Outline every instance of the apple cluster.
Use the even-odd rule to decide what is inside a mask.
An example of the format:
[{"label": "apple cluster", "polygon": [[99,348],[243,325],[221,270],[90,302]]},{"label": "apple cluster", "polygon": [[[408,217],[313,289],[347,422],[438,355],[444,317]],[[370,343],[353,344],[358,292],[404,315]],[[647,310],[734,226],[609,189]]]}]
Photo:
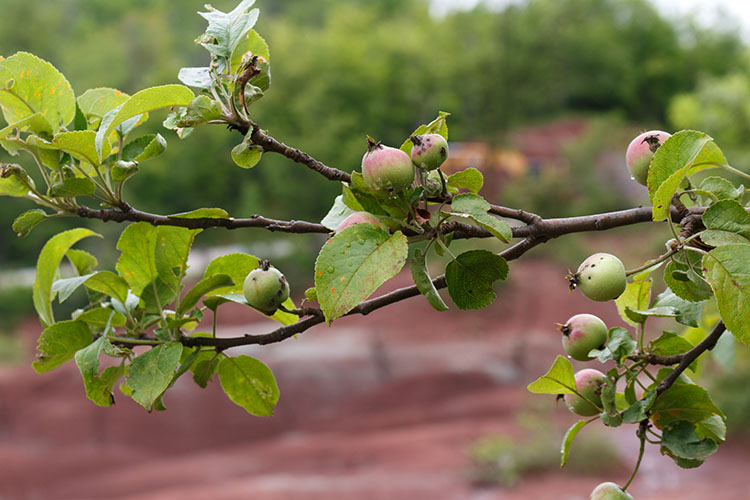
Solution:
[{"label": "apple cluster", "polygon": [[[409,138],[413,145],[410,155],[400,149],[383,145],[368,136],[367,141],[368,146],[361,163],[362,176],[365,184],[372,194],[380,198],[395,197],[414,185],[417,171],[431,173],[438,170],[448,156],[448,144],[445,138],[440,134],[433,133],[421,135],[414,135]],[[387,226],[379,219],[370,213],[360,211],[350,215],[339,224],[336,230],[338,232],[352,225],[362,223],[372,223],[387,230]],[[437,192],[441,189],[441,183],[437,182]],[[425,190],[430,191],[425,184]]]}]

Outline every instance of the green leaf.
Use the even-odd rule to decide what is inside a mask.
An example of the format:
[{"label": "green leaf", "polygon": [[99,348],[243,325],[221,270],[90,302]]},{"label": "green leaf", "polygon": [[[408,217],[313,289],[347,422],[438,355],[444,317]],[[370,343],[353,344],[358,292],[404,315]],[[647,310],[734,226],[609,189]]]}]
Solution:
[{"label": "green leaf", "polygon": [[159,226],[156,232],[157,242],[155,253],[156,270],[160,280],[172,291],[173,299],[179,293],[182,281],[187,271],[187,260],[196,235],[201,231],[171,226]]},{"label": "green leaf", "polygon": [[335,231],[339,224],[347,217],[355,212],[344,203],[342,194],[336,197],[333,205],[325,217],[321,220],[321,224],[332,231]]},{"label": "green leaf", "polygon": [[252,168],[260,161],[263,150],[260,146],[249,144],[245,141],[243,141],[232,149],[231,154],[232,160],[239,166],[243,168]]},{"label": "green leaf", "polygon": [[607,381],[601,390],[601,397],[603,412],[601,415],[602,422],[606,425],[613,428],[618,427],[623,424],[623,419],[618,410],[616,402],[616,381],[617,370],[614,369],[607,373]]},{"label": "green leaf", "polygon": [[233,51],[240,43],[257,21],[259,13],[258,9],[253,9],[248,12],[249,7],[253,4],[255,0],[242,0],[231,12],[225,13],[207,5],[208,12],[198,12],[199,15],[209,22],[205,33],[210,37],[209,41],[203,42],[203,46],[213,54],[229,60]]},{"label": "green leaf", "polygon": [[[64,132],[56,135],[52,141],[45,141],[39,138],[29,143],[44,149],[57,150],[65,152],[69,154],[76,159],[90,164],[98,166],[100,163],[95,146],[96,133],[92,130],[78,131]],[[110,154],[110,143],[104,143],[101,156],[105,157]]]},{"label": "green leaf", "polygon": [[512,235],[511,228],[506,222],[492,216],[487,213],[491,207],[481,196],[471,193],[455,195],[451,203],[451,208],[453,213],[466,214],[465,217],[488,230],[497,238],[506,243],[512,239]]},{"label": "green leaf", "polygon": [[462,194],[456,195],[451,202],[452,211],[457,212],[471,214],[485,214],[491,209],[490,204],[479,195],[471,193]]},{"label": "green leaf", "polygon": [[674,309],[676,313],[676,321],[687,326],[698,327],[698,323],[703,311],[703,302],[690,302],[679,297],[671,290],[668,288],[658,296],[652,306],[654,310],[662,307],[666,307]]},{"label": "green leaf", "polygon": [[78,321],[83,322],[98,327],[105,327],[109,325],[112,327],[123,327],[126,323],[126,318],[124,315],[109,308],[101,307],[96,307],[96,308],[83,312],[75,318]]},{"label": "green leaf", "polygon": [[[420,125],[409,137],[416,135],[421,135],[435,133],[440,135],[448,141],[448,130],[446,118],[451,114],[440,110],[438,117],[427,125]],[[400,147],[400,149],[410,155],[413,144],[408,137]]]},{"label": "green leaf", "polygon": [[202,89],[210,89],[213,83],[209,67],[182,67],[178,73],[178,79],[184,84],[190,87],[194,87]]},{"label": "green leaf", "polygon": [[507,262],[501,257],[485,250],[470,250],[460,255],[446,266],[446,279],[450,296],[456,305],[461,309],[479,309],[485,307],[494,301],[496,295],[493,289],[494,282],[498,280],[504,280],[507,276],[509,270]]},{"label": "green leaf", "polygon": [[719,443],[723,443],[726,439],[727,428],[724,419],[717,415],[715,415],[695,424],[695,430],[696,436],[700,439],[709,438]]},{"label": "green leaf", "polygon": [[440,296],[432,281],[427,268],[426,261],[426,256],[422,250],[418,248],[416,248],[410,263],[410,269],[414,281],[421,294],[425,296],[432,307],[438,311],[443,311],[448,310],[448,307]]},{"label": "green leaf", "polygon": [[750,240],[750,215],[742,205],[736,201],[732,200],[723,200],[713,203],[706,211],[702,217],[703,222],[707,229],[711,229],[725,231],[738,234]]},{"label": "green leaf", "polygon": [[710,285],[690,267],[682,263],[671,261],[666,265],[664,273],[664,280],[667,285],[678,297],[691,302],[699,302],[709,299],[713,294]]},{"label": "green leaf", "polygon": [[[5,177],[0,176],[0,196],[5,195],[13,197],[25,197],[29,192],[29,187],[16,173],[12,173]],[[26,179],[28,174],[22,170],[15,170],[18,172]]]},{"label": "green leaf", "polygon": [[271,416],[279,397],[279,391],[273,374],[269,368],[261,362],[249,356],[243,355],[235,357],[226,356],[220,361],[218,370],[221,387],[230,399],[253,415],[260,416]]},{"label": "green leaf", "polygon": [[700,239],[707,245],[716,247],[731,244],[750,244],[750,240],[738,234],[732,232],[717,230],[710,230],[705,230],[700,233]]},{"label": "green leaf", "polygon": [[217,274],[203,279],[196,284],[184,297],[181,301],[179,306],[176,312],[181,315],[193,308],[203,296],[217,289],[231,287],[235,284],[231,277],[225,274]]},{"label": "green leaf", "polygon": [[142,162],[159,156],[165,152],[167,148],[167,144],[165,139],[158,133],[156,134],[149,134],[138,138],[130,142],[124,146],[123,151],[122,160],[127,161]]},{"label": "green leaf", "polygon": [[652,280],[648,279],[648,273],[635,276],[634,282],[628,282],[625,290],[615,301],[619,315],[625,321],[633,326],[638,326],[639,322],[635,321],[626,313],[626,309],[638,310],[647,309],[650,303]]},{"label": "green leaf", "polygon": [[78,321],[61,321],[48,327],[43,331],[38,340],[38,349],[40,353],[37,360],[33,364],[33,369],[39,373],[49,372],[73,358],[77,351],[89,345],[93,340],[92,332],[85,323]]},{"label": "green leaf", "polygon": [[627,424],[632,424],[640,422],[649,417],[649,411],[656,397],[656,392],[652,390],[647,392],[642,399],[634,403],[622,413],[623,422]]},{"label": "green leaf", "polygon": [[589,421],[585,420],[580,420],[568,429],[565,434],[562,442],[561,451],[561,469],[566,465],[572,443],[579,432]]},{"label": "green leaf", "polygon": [[68,178],[51,185],[49,192],[50,196],[57,197],[71,197],[92,195],[96,190],[96,186],[94,182],[87,178]]},{"label": "green leaf", "polygon": [[9,141],[2,141],[17,130],[18,132],[29,131],[50,136],[53,134],[52,127],[42,113],[35,113],[11,124],[0,130],[0,143],[10,154],[14,155],[19,146]]},{"label": "green leaf", "polygon": [[123,231],[117,244],[117,249],[122,252],[117,262],[116,267],[117,272],[129,285],[134,294],[140,296],[146,286],[152,283],[158,275],[155,258],[157,242],[157,228],[145,222],[138,222],[130,225]]},{"label": "green leaf", "polygon": [[692,343],[686,339],[672,332],[664,332],[661,336],[650,343],[647,349],[647,351],[653,354],[663,356],[671,356],[685,353],[694,347]]},{"label": "green leaf", "polygon": [[718,445],[714,440],[706,438],[699,438],[696,433],[694,423],[683,421],[663,430],[661,446],[669,451],[669,456],[692,460],[702,460],[717,451]]},{"label": "green leaf", "polygon": [[77,289],[88,279],[93,276],[93,273],[64,279],[55,280],[52,285],[51,289],[53,293],[58,293],[58,299],[60,303],[64,302]]},{"label": "green leaf", "polygon": [[[232,52],[230,72],[234,74],[239,70],[242,64],[244,55],[249,52],[262,58],[269,62],[270,60],[270,53],[268,45],[264,39],[252,28],[237,45]],[[258,85],[264,91],[269,88]]]},{"label": "green leaf", "polygon": [[127,384],[132,390],[132,398],[150,412],[154,407],[154,403],[168,387],[180,361],[183,346],[177,342],[160,345],[134,358],[130,366],[128,375],[126,379]]},{"label": "green leaf", "polygon": [[211,291],[211,295],[234,294],[241,294],[243,291],[244,280],[251,271],[259,266],[259,259],[252,255],[241,253],[234,253],[218,257],[211,261],[207,267],[204,273],[203,279],[218,275],[228,275],[235,284],[222,288],[218,288]]},{"label": "green leaf", "polygon": [[47,213],[40,209],[33,209],[25,212],[18,216],[14,221],[12,226],[12,230],[17,233],[17,237],[24,237],[38,224],[46,218]]},{"label": "green leaf", "polygon": [[717,415],[723,418],[723,414],[712,402],[708,393],[705,389],[695,384],[682,383],[674,385],[661,394],[655,401],[651,409],[652,420],[657,427],[663,429],[683,420],[696,423]]},{"label": "green leaf", "polygon": [[657,150],[651,162],[648,177],[648,184],[649,196],[653,205],[653,220],[658,221],[664,220],[669,216],[672,197],[685,177],[703,169],[722,164],[726,164],[726,160],[722,152],[715,144],[710,136],[701,132],[684,130],[676,133],[667,139]]},{"label": "green leaf", "polygon": [[217,356],[212,356],[212,358],[198,361],[194,366],[193,371],[193,379],[196,384],[202,388],[206,388],[208,384],[212,379],[218,368],[221,359]]},{"label": "green leaf", "polygon": [[622,365],[622,360],[631,354],[636,349],[636,343],[629,331],[625,328],[615,327],[610,329],[608,333],[609,339],[608,343],[602,350],[594,349],[588,355],[595,356],[600,362],[604,363],[610,360],[614,360],[618,365]]},{"label": "green leaf", "polygon": [[[102,336],[86,347],[76,352],[75,360],[82,376],[87,397],[100,407],[108,407],[115,403],[112,391],[113,387],[117,380],[125,374],[125,365],[112,366],[99,373],[99,357],[102,352],[115,352],[120,350],[111,344],[106,336]],[[127,351],[122,350],[122,355]]]},{"label": "green leaf", "polygon": [[699,190],[706,191],[712,193],[720,199],[742,200],[741,199],[744,193],[744,186],[735,187],[731,182],[726,179],[721,177],[711,176],[703,180],[700,185]]},{"label": "green leaf", "polygon": [[527,386],[527,388],[530,392],[538,394],[577,394],[577,388],[571,362],[566,358],[561,355],[558,355],[549,371],[538,379]]},{"label": "green leaf", "polygon": [[49,124],[49,129],[56,131],[71,122],[75,114],[75,96],[67,79],[51,64],[30,53],[19,52],[5,59],[0,60],[0,108],[6,121],[10,124],[17,122],[35,113],[42,113]]},{"label": "green leaf", "polygon": [[345,314],[368,297],[385,282],[398,274],[407,259],[408,251],[407,239],[400,231],[391,236],[383,229],[371,224],[358,224],[346,228],[329,239],[320,251],[315,264],[315,286],[318,299],[328,324],[333,320]]},{"label": "green leaf", "polygon": [[100,271],[89,277],[84,283],[87,288],[99,292],[116,299],[123,303],[127,302],[128,294],[128,284],[123,278],[109,271]]},{"label": "green leaf", "polygon": [[96,135],[95,146],[100,159],[103,155],[103,149],[105,140],[115,129],[119,125],[131,118],[157,109],[174,106],[187,106],[195,96],[189,88],[181,85],[172,84],[149,88],[139,91],[118,107],[116,113],[108,114],[102,121]]},{"label": "green leaf", "polygon": [[703,259],[704,268],[703,272],[715,293],[718,307],[722,318],[728,330],[732,332],[736,338],[745,344],[750,344],[750,299],[750,245],[725,245],[712,250]]},{"label": "green leaf", "polygon": [[226,219],[230,218],[229,214],[225,210],[218,208],[201,208],[193,211],[175,214],[168,216],[174,218],[196,219],[203,218],[222,219]]},{"label": "green leaf", "polygon": [[51,306],[52,295],[51,288],[59,263],[69,248],[83,238],[90,236],[101,236],[87,229],[77,228],[60,233],[52,237],[44,246],[38,257],[36,269],[36,275],[33,292],[33,300],[35,308],[43,325],[48,326],[55,322]]},{"label": "green leaf", "polygon": [[447,184],[448,188],[459,189],[466,189],[473,193],[478,193],[482,187],[484,182],[483,174],[475,168],[470,167],[450,175],[447,180]]},{"label": "green leaf", "polygon": [[77,100],[78,106],[85,116],[90,130],[96,130],[99,126],[104,116],[108,113],[122,104],[130,98],[129,95],[118,90],[110,88],[96,88],[85,91]]},{"label": "green leaf", "polygon": [[98,266],[97,258],[85,251],[77,249],[70,249],[66,252],[66,256],[75,269],[78,275],[89,274]]}]

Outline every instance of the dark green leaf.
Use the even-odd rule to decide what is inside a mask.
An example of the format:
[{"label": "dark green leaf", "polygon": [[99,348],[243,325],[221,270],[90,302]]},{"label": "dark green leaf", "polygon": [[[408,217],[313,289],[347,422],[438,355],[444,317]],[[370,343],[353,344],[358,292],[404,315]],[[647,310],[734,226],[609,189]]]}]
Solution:
[{"label": "dark green leaf", "polygon": [[695,426],[692,422],[681,421],[663,431],[662,436],[662,447],[668,449],[670,456],[691,460],[702,460],[717,451],[718,445],[714,440],[706,438],[700,439],[695,432]]},{"label": "dark green leaf", "polygon": [[619,413],[616,402],[616,378],[612,376],[617,374],[616,368],[609,373],[607,373],[607,380],[601,391],[601,398],[603,410],[601,417],[604,424],[610,427],[619,427],[623,422],[623,418]]},{"label": "dark green leaf", "polygon": [[664,429],[676,422],[684,420],[696,423],[717,415],[724,416],[711,400],[707,391],[698,385],[683,383],[673,385],[658,397],[651,408],[652,420],[659,428]]},{"label": "dark green leaf", "polygon": [[686,265],[675,261],[671,261],[666,265],[664,273],[664,280],[667,285],[678,297],[691,302],[699,302],[709,299],[713,294],[712,289],[708,283],[692,269]]},{"label": "dark green leaf", "polygon": [[656,392],[652,390],[647,392],[642,399],[635,402],[622,413],[623,422],[627,424],[632,424],[637,423],[649,417],[649,411],[656,397]]},{"label": "dark green leaf", "polygon": [[449,293],[455,304],[461,309],[479,309],[485,307],[494,301],[496,295],[493,289],[493,284],[498,280],[504,280],[507,276],[509,270],[507,262],[502,257],[485,250],[471,250],[460,255],[446,266],[446,277]]},{"label": "dark green leaf", "polygon": [[633,352],[636,347],[636,343],[629,331],[624,328],[616,327],[610,329],[608,333],[609,340],[606,346],[601,350],[594,349],[590,352],[589,356],[595,356],[600,362],[604,363],[610,360],[615,360],[618,365],[622,364],[622,360]]}]

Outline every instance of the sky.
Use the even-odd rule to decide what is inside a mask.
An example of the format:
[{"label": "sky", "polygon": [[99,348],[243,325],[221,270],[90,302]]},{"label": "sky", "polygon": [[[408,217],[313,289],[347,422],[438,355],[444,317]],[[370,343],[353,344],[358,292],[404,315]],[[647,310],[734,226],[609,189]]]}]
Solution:
[{"label": "sky", "polygon": [[[696,18],[709,25],[716,24],[721,18],[721,12],[740,25],[745,40],[750,40],[750,0],[651,0],[651,3],[669,17],[678,17],[688,14],[697,14]],[[436,12],[441,13],[453,8],[471,8],[481,0],[432,0]],[[500,7],[511,4],[524,3],[525,0],[485,0],[487,4]]]}]

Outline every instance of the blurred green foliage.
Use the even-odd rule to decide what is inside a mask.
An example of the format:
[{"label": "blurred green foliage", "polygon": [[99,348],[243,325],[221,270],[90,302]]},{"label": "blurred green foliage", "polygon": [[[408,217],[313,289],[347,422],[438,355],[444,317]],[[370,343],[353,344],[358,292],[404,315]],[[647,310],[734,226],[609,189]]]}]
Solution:
[{"label": "blurred green foliage", "polygon": [[[430,16],[427,0],[371,1],[362,0],[258,0],[261,16],[256,28],[268,41],[272,53],[273,85],[266,97],[253,106],[254,120],[279,139],[306,151],[335,167],[348,171],[358,169],[367,134],[396,145],[417,125],[433,118],[438,110],[451,111],[451,140],[482,140],[501,145],[506,132],[517,125],[570,113],[618,112],[626,121],[662,123],[668,102],[674,95],[691,91],[704,75],[719,79],[737,67],[745,50],[738,34],[669,23],[646,0],[533,0],[498,12],[482,7],[441,17]],[[50,61],[68,77],[78,94],[91,87],[114,87],[130,93],[147,86],[175,82],[179,67],[205,65],[205,52],[191,42],[204,28],[204,20],[195,14],[205,1],[134,0],[126,3],[113,0],[3,0],[0,22],[0,49],[5,56],[24,49]],[[340,188],[279,156],[265,155],[257,167],[247,172],[234,166],[228,152],[242,137],[219,128],[203,127],[184,142],[160,128],[161,114],[139,130],[142,134],[160,130],[170,143],[168,153],[145,166],[126,188],[126,196],[136,208],[169,214],[205,206],[220,206],[239,218],[258,212],[273,218],[321,220]],[[10,223],[28,204],[0,198],[0,266],[32,265],[38,249],[51,234],[85,221],[68,219],[46,222],[24,240],[13,238]],[[197,244],[244,243],[284,237],[263,232],[210,231],[200,236]],[[295,240],[294,245],[300,255],[320,242],[310,238]],[[114,236],[121,226],[91,223],[97,231]],[[313,256],[299,258],[294,266],[310,268]],[[232,9],[235,0],[215,1],[217,9]],[[598,199],[604,209],[614,206],[618,200]],[[588,159],[596,148],[588,145],[580,155]],[[581,170],[592,166],[579,161]]]}]

